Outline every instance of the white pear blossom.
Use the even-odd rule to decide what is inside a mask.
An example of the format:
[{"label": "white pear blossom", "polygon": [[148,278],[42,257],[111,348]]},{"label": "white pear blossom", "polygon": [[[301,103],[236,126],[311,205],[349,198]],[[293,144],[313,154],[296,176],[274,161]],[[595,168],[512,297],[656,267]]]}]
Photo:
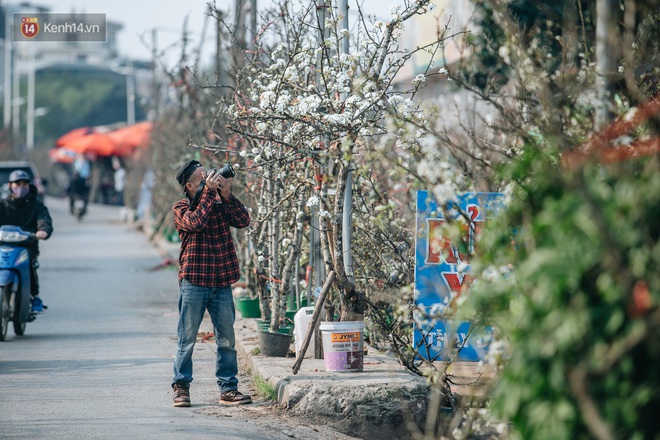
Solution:
[{"label": "white pear blossom", "polygon": [[262,93],[260,97],[260,107],[261,109],[265,109],[270,106],[272,101],[275,97],[275,93],[271,91],[267,91],[267,92]]},{"label": "white pear blossom", "polygon": [[413,77],[412,84],[416,86],[425,82],[426,82],[426,76],[423,74],[418,74],[414,79]]},{"label": "white pear blossom", "polygon": [[348,115],[342,114],[333,114],[329,115],[325,115],[323,118],[324,122],[326,122],[331,125],[349,125],[350,121]]},{"label": "white pear blossom", "polygon": [[277,101],[276,108],[278,112],[284,112],[289,108],[290,100],[289,96],[287,93],[283,93],[283,94],[279,96]]}]

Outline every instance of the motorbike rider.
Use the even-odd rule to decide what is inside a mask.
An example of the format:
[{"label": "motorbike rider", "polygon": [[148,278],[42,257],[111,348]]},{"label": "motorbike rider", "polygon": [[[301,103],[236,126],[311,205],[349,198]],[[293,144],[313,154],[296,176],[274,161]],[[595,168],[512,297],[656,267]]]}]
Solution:
[{"label": "motorbike rider", "polygon": [[25,246],[31,260],[30,273],[31,297],[31,313],[42,313],[46,307],[39,296],[39,289],[37,272],[39,251],[38,240],[47,240],[53,232],[52,220],[47,208],[38,196],[37,188],[32,184],[29,176],[24,170],[14,170],[9,177],[9,186],[10,192],[8,196],[0,201],[0,225],[12,225],[17,226],[27,231],[35,233],[37,240]]},{"label": "motorbike rider", "polygon": [[82,214],[86,213],[88,203],[90,188],[88,179],[84,177],[77,170],[74,171],[71,179],[66,186],[66,192],[69,198],[69,203],[70,213],[74,214],[74,205],[76,197],[79,197],[84,203]]}]

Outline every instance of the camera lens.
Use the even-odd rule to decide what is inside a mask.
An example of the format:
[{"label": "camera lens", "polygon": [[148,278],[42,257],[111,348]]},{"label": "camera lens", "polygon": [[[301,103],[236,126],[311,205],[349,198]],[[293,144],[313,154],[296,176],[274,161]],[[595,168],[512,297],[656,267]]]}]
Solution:
[{"label": "camera lens", "polygon": [[228,163],[219,170],[220,174],[225,178],[232,178],[235,176],[235,172],[232,166]]}]

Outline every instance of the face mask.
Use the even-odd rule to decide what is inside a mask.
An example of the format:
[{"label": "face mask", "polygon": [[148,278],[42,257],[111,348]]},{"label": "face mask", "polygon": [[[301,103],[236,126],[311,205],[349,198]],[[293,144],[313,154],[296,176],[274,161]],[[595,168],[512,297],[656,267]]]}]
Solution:
[{"label": "face mask", "polygon": [[12,188],[12,192],[16,198],[21,198],[25,197],[28,193],[29,191],[29,187],[24,186],[20,186],[18,187],[14,187]]}]

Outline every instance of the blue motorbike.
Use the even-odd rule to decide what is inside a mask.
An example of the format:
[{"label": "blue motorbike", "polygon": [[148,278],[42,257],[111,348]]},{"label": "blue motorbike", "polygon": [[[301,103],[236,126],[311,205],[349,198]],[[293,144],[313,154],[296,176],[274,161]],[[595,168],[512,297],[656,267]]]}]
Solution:
[{"label": "blue motorbike", "polygon": [[14,333],[19,336],[24,334],[27,322],[32,322],[37,316],[31,312],[30,293],[30,258],[25,246],[37,240],[35,234],[23,230],[18,226],[4,225],[0,227],[0,293],[1,297],[0,304],[0,341],[6,340],[9,323],[13,323]]}]

